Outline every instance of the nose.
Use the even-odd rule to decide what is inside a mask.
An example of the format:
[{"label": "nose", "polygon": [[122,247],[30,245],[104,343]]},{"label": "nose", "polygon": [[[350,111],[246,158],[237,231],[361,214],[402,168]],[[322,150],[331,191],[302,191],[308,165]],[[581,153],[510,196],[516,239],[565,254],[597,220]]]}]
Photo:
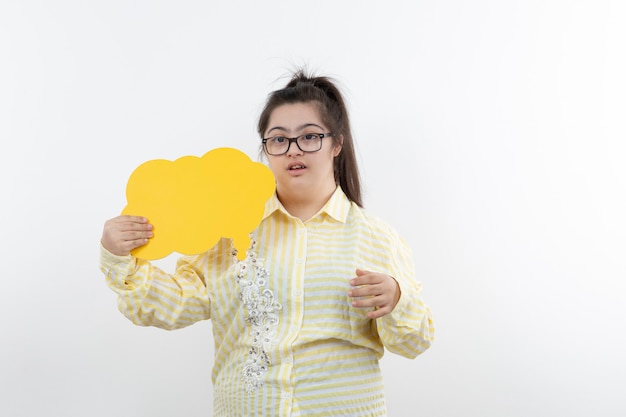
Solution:
[{"label": "nose", "polygon": [[301,155],[304,153],[299,147],[297,141],[298,138],[288,138],[289,142],[288,148],[286,153],[288,156],[295,155]]}]

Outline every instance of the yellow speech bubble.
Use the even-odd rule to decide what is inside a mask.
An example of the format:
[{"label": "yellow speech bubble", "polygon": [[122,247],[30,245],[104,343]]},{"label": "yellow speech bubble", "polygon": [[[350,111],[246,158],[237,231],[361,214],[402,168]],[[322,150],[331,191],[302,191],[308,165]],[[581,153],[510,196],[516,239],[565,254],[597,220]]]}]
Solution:
[{"label": "yellow speech bubble", "polygon": [[269,168],[259,162],[254,162],[245,154],[233,148],[216,148],[201,156],[185,156],[173,161],[161,159],[147,161],[135,169],[129,178],[126,189],[127,204],[121,213],[147,217],[154,228],[154,236],[147,244],[132,251],[134,256],[149,260],[160,259],[174,252],[188,255],[201,253],[213,247],[221,237],[232,238],[239,259],[243,259],[250,242],[249,234],[258,226],[264,213],[265,203],[275,191],[275,179]]}]

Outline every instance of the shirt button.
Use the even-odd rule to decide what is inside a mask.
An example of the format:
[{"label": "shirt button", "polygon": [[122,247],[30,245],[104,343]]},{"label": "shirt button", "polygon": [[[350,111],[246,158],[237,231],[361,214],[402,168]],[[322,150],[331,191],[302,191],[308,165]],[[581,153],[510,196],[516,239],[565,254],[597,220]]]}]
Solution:
[{"label": "shirt button", "polygon": [[300,235],[302,235],[306,233],[306,229],[305,228],[301,228],[297,230],[297,233]]},{"label": "shirt button", "polygon": [[293,292],[294,296],[299,297],[302,295],[302,291],[300,290],[296,290]]},{"label": "shirt button", "polygon": [[292,363],[292,358],[290,357],[285,357],[284,360],[285,363],[290,364]]},{"label": "shirt button", "polygon": [[291,397],[291,393],[287,392],[282,392],[281,395],[281,399],[290,399]]},{"label": "shirt button", "polygon": [[305,262],[304,259],[300,258],[299,257],[296,261],[297,264],[303,264]]}]

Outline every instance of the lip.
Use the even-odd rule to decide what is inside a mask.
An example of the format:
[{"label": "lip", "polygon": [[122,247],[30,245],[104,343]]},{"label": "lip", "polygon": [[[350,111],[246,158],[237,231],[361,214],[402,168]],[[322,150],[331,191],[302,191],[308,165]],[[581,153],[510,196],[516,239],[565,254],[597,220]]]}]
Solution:
[{"label": "lip", "polygon": [[[287,167],[287,170],[289,174],[293,175],[297,175],[301,173],[308,168],[306,166],[303,162],[298,161],[294,161],[290,163],[289,163]],[[293,169],[294,167],[298,167],[298,166],[302,168],[297,169]]]},{"label": "lip", "polygon": [[288,170],[292,170],[293,168],[299,166],[303,168],[301,169],[306,169],[306,165],[302,162],[298,161],[294,161],[294,162],[289,163],[287,168]]}]

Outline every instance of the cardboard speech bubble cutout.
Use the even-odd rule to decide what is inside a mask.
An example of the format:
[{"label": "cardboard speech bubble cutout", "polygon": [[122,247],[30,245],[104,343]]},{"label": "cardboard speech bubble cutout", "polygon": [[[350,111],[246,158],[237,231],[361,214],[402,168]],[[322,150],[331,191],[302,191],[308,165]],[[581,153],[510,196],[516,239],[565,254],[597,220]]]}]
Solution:
[{"label": "cardboard speech bubble cutout", "polygon": [[147,161],[136,168],[129,178],[126,189],[127,205],[121,213],[146,217],[153,226],[154,235],[147,244],[132,251],[133,256],[149,260],[160,259],[174,252],[186,255],[198,254],[212,248],[220,238],[232,238],[239,259],[243,259],[250,244],[250,234],[261,222],[266,202],[275,191],[275,179],[269,168],[259,162],[254,162],[245,154],[233,148],[218,148],[208,152],[201,157],[185,156],[173,161],[159,159]]}]

